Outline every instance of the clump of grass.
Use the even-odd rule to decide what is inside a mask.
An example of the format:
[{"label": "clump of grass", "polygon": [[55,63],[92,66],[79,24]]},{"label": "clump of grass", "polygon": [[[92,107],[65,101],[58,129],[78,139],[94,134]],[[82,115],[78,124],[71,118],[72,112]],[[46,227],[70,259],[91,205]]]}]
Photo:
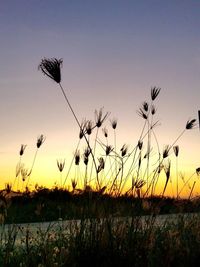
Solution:
[{"label": "clump of grass", "polygon": [[[165,170],[166,180],[161,196],[164,194],[170,181],[173,190],[172,180],[170,176],[170,168],[167,168],[167,160],[171,162],[170,156],[172,148],[177,152],[177,142],[187,130],[191,130],[195,127],[196,123],[195,119],[188,120],[183,131],[178,136],[170,145],[166,145],[162,153],[160,151],[160,146],[156,135],[155,128],[159,124],[155,117],[157,113],[157,108],[155,104],[161,91],[161,87],[151,87],[150,97],[150,101],[143,101],[141,106],[137,112],[144,120],[144,124],[140,135],[134,148],[127,151],[127,146],[121,145],[121,152],[117,146],[117,141],[116,130],[118,123],[116,118],[111,119],[109,124],[114,132],[114,143],[109,143],[107,126],[103,128],[103,133],[107,143],[102,142],[99,138],[99,129],[104,123],[109,115],[108,111],[104,113],[102,107],[98,112],[96,109],[94,121],[83,119],[81,123],[71,105],[67,95],[61,84],[61,68],[63,64],[62,59],[50,58],[51,59],[43,58],[38,68],[47,76],[57,83],[62,92],[65,100],[72,113],[79,128],[79,140],[75,150],[74,156],[69,167],[66,177],[62,186],[65,186],[74,162],[82,138],[86,141],[86,146],[83,153],[83,161],[85,170],[81,171],[83,167],[81,169],[81,157],[79,157],[79,164],[75,163],[76,177],[70,180],[76,181],[76,187],[82,185],[83,189],[87,187],[94,187],[99,190],[104,187],[106,188],[105,192],[118,196],[124,192],[125,188],[128,193],[132,192],[132,196],[143,197],[155,194],[157,185],[160,179],[162,170]],[[178,164],[177,162],[176,192],[176,196],[179,197]],[[98,144],[104,152],[100,156],[96,155]],[[139,180],[144,182],[140,188],[135,187]],[[153,146],[154,142],[156,145],[156,151]],[[92,137],[95,139],[92,144]],[[71,183],[72,188],[75,183]],[[192,186],[194,190],[195,182]],[[95,173],[95,181],[93,175]],[[179,158],[177,153],[176,158]]]},{"label": "clump of grass", "polygon": [[[51,59],[44,58],[39,65],[38,69],[40,70],[46,75],[57,83],[58,83],[60,89],[69,108],[72,113],[75,120],[78,125],[79,129],[85,140],[89,149],[90,149],[94,165],[97,172],[97,168],[97,167],[93,151],[92,150],[89,142],[84,131],[84,129],[82,129],[82,126],[74,110],[71,105],[69,100],[61,84],[61,67],[63,62],[62,59],[51,58]],[[99,114],[99,117],[96,126],[99,127],[100,127],[103,121],[107,117],[102,116],[102,110]],[[99,185],[98,174],[96,171],[96,175],[97,182]]]}]

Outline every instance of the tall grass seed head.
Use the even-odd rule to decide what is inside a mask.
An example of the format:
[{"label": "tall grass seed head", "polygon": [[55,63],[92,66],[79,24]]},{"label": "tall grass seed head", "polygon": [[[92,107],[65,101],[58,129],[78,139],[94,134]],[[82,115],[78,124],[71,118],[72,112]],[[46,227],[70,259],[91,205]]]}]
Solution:
[{"label": "tall grass seed head", "polygon": [[187,130],[192,129],[196,126],[196,119],[191,119],[193,120],[188,120],[186,124],[186,128]]},{"label": "tall grass seed head", "polygon": [[163,151],[163,159],[169,156],[169,154],[170,146],[168,145],[166,145]]},{"label": "tall grass seed head", "polygon": [[145,112],[148,112],[149,106],[148,102],[144,101],[146,102],[143,102],[142,107]]},{"label": "tall grass seed head", "polygon": [[96,127],[99,128],[101,127],[103,123],[109,115],[109,114],[107,111],[104,115],[103,113],[103,109],[102,107],[99,111],[95,110],[95,119]]},{"label": "tall grass seed head", "polygon": [[64,168],[65,164],[65,160],[57,160],[57,166],[60,172],[62,172]]},{"label": "tall grass seed head", "polygon": [[37,143],[36,144],[37,148],[41,148],[40,147],[44,142],[46,138],[45,136],[41,134],[37,139]]},{"label": "tall grass seed head", "polygon": [[19,154],[21,157],[24,153],[25,149],[27,145],[25,145],[21,144],[21,148],[20,149]]},{"label": "tall grass seed head", "polygon": [[107,156],[115,149],[110,145],[106,145],[105,152],[106,152],[106,156]]},{"label": "tall grass seed head", "polygon": [[127,153],[128,147],[125,143],[120,150],[121,152],[121,156],[124,157]]},{"label": "tall grass seed head", "polygon": [[80,126],[79,139],[82,139],[84,135],[86,126],[87,123],[85,119],[83,119]]},{"label": "tall grass seed head", "polygon": [[42,71],[43,73],[56,82],[59,83],[61,82],[61,68],[63,61],[62,59],[50,58],[51,59],[45,58],[43,60],[42,58],[40,65],[39,63],[38,69]]},{"label": "tall grass seed head", "polygon": [[108,136],[108,131],[106,127],[105,126],[102,130],[103,133],[106,139]]},{"label": "tall grass seed head", "polygon": [[85,130],[88,135],[91,135],[93,128],[93,122],[90,120],[89,119],[86,123]]},{"label": "tall grass seed head", "polygon": [[154,105],[152,105],[151,108],[151,114],[154,115],[155,115],[156,111],[156,109]]},{"label": "tall grass seed head", "polygon": [[139,111],[138,109],[137,114],[146,120],[148,119],[148,116],[146,112],[141,108],[139,108]]},{"label": "tall grass seed head", "polygon": [[79,150],[75,152],[75,165],[79,165],[80,161],[80,151]]},{"label": "tall grass seed head", "polygon": [[139,180],[133,181],[132,188],[132,190],[135,186],[136,189],[142,188],[146,183],[145,181],[141,179],[142,180]]},{"label": "tall grass seed head", "polygon": [[28,169],[24,167],[22,167],[20,171],[21,173],[22,181],[24,182],[27,178],[29,175],[30,171],[28,171]]},{"label": "tall grass seed head", "polygon": [[164,165],[163,164],[159,164],[158,169],[158,173],[159,175],[164,167]]},{"label": "tall grass seed head", "polygon": [[161,88],[157,87],[152,87],[151,90],[151,98],[153,102],[157,97],[160,92]]},{"label": "tall grass seed head", "polygon": [[177,158],[179,154],[179,146],[177,145],[173,147],[174,153]]},{"label": "tall grass seed head", "polygon": [[97,173],[101,172],[100,171],[104,169],[105,165],[105,161],[104,161],[103,157],[101,157],[97,160],[99,161],[99,165],[97,169]]},{"label": "tall grass seed head", "polygon": [[200,173],[200,167],[196,168],[196,173],[199,177]]},{"label": "tall grass seed head", "polygon": [[138,146],[139,150],[141,150],[143,146],[143,141],[141,140],[138,141]]},{"label": "tall grass seed head", "polygon": [[91,153],[91,149],[88,147],[86,147],[84,151],[84,155],[87,157],[89,157],[90,153]]},{"label": "tall grass seed head", "polygon": [[116,118],[112,118],[114,119],[110,120],[111,125],[114,130],[116,129],[117,125],[118,122]]},{"label": "tall grass seed head", "polygon": [[83,156],[85,166],[86,165],[88,165],[89,158],[90,152],[91,154],[91,150],[88,146],[84,151]]}]

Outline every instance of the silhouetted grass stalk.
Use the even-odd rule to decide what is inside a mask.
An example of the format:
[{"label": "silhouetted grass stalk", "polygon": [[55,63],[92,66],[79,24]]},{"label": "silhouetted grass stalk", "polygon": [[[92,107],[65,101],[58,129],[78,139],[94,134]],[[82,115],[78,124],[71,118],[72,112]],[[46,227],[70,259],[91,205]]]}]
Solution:
[{"label": "silhouetted grass stalk", "polygon": [[82,132],[84,138],[91,152],[92,157],[96,171],[96,177],[98,186],[99,184],[98,174],[97,171],[97,167],[94,155],[86,136],[84,131],[83,131],[80,123],[72,107],[64,90],[61,84],[61,71],[62,59],[59,59],[59,60],[55,58],[49,59],[43,58],[38,68],[46,75],[57,83],[58,83],[59,87],[60,88],[65,100],[66,101],[69,108],[72,113],[75,120],[79,127],[80,131],[82,131]]},{"label": "silhouetted grass stalk", "polygon": [[[75,119],[78,125],[80,130],[82,130],[81,124],[80,124],[78,119],[69,101],[61,84],[59,83],[60,88],[65,99]],[[97,167],[93,151],[92,150],[88,140],[86,136],[84,130],[83,132],[83,136],[87,144],[89,149],[90,149],[92,158],[93,160],[94,165],[96,170],[96,173],[97,183],[100,188],[99,182],[97,170]]]}]

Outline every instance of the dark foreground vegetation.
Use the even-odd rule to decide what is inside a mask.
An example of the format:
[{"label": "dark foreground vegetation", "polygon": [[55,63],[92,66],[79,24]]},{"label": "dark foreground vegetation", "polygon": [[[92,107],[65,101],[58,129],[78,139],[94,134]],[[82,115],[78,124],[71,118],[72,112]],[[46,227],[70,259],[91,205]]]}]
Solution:
[{"label": "dark foreground vegetation", "polygon": [[79,192],[71,192],[67,190],[56,188],[50,189],[42,187],[33,192],[27,191],[22,193],[1,191],[0,200],[1,221],[7,224],[14,223],[27,223],[63,220],[69,220],[86,218],[104,218],[109,216],[116,217],[124,217],[148,215],[155,215],[181,213],[198,213],[200,210],[200,198],[190,199],[179,199],[167,197],[163,197],[155,196],[143,198],[138,198],[126,195],[122,195],[117,197],[108,195],[98,191],[93,191],[89,186],[86,190]]},{"label": "dark foreground vegetation", "polygon": [[[198,266],[200,258],[200,217],[198,213],[188,216],[188,212],[199,212],[200,203],[199,199],[188,200],[159,197],[135,198],[128,196],[112,197],[106,194],[90,190],[77,193],[56,188],[52,189],[41,188],[33,193],[26,192],[21,195],[9,197],[10,193],[4,196],[5,190],[1,194],[1,214],[5,216],[5,222],[11,224],[6,226],[2,224],[0,234],[0,266],[36,266],[41,267],[46,266],[50,267],[59,266],[161,266]],[[18,225],[14,223],[58,220],[59,218],[72,220],[66,225],[61,220],[56,229],[53,222],[45,229],[39,227],[33,231],[33,229],[24,225]],[[160,214],[169,214],[178,213],[175,220],[166,219],[162,224],[157,224],[156,220]]]}]

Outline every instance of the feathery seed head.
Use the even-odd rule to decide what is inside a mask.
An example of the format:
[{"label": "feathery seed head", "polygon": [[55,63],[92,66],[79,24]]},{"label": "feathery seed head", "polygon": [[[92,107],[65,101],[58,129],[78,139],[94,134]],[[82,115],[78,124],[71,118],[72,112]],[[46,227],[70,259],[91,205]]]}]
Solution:
[{"label": "feathery seed head", "polygon": [[62,59],[50,58],[51,59],[44,58],[43,60],[42,58],[40,65],[39,64],[38,69],[42,71],[43,73],[56,82],[59,83],[61,82],[61,69],[60,71],[63,61]]},{"label": "feathery seed head", "polygon": [[159,175],[164,167],[163,164],[159,164],[158,169],[158,173]]},{"label": "feathery seed head", "polygon": [[23,166],[23,168],[22,166],[20,171],[21,173],[22,181],[24,182],[30,174],[30,170],[29,172],[28,169]]},{"label": "feathery seed head", "polygon": [[93,122],[90,120],[89,119],[86,123],[85,128],[86,133],[89,135],[91,135],[93,127]]},{"label": "feathery seed head", "polygon": [[189,129],[193,129],[196,125],[195,121],[196,123],[196,119],[191,119],[193,120],[188,120],[186,124],[186,129],[188,130]]},{"label": "feathery seed head", "polygon": [[156,109],[154,105],[152,105],[151,108],[151,113],[153,116],[156,112]]},{"label": "feathery seed head", "polygon": [[139,189],[143,187],[146,183],[145,181],[141,179],[142,180],[138,180],[134,182],[133,187],[136,187],[134,188]]},{"label": "feathery seed head", "polygon": [[57,166],[60,172],[62,172],[64,168],[65,164],[65,160],[61,161],[63,160],[57,160]]},{"label": "feathery seed head", "polygon": [[168,145],[166,145],[163,151],[163,159],[169,156],[169,154],[170,146]]},{"label": "feathery seed head", "polygon": [[102,130],[103,133],[106,138],[108,137],[108,131],[106,127],[105,126]]},{"label": "feathery seed head", "polygon": [[80,125],[79,139],[82,139],[83,138],[86,126],[87,123],[85,119],[83,119]]},{"label": "feathery seed head", "polygon": [[21,157],[24,153],[24,151],[27,145],[25,145],[21,144],[21,146],[19,154]]},{"label": "feathery seed head", "polygon": [[143,145],[143,141],[141,140],[138,141],[138,146],[139,150],[141,150]]},{"label": "feathery seed head", "polygon": [[146,112],[141,108],[139,108],[139,110],[137,112],[138,115],[145,119],[148,119],[148,116]]},{"label": "feathery seed head", "polygon": [[75,165],[79,165],[80,161],[80,152],[78,149],[75,153]]},{"label": "feathery seed head", "polygon": [[95,110],[95,119],[96,127],[99,128],[101,127],[103,123],[106,119],[108,117],[109,113],[107,111],[103,116],[103,109],[102,107],[99,111]]},{"label": "feathery seed head", "polygon": [[91,153],[91,149],[88,147],[86,147],[84,151],[84,155],[87,157],[89,157],[90,153]]},{"label": "feathery seed head", "polygon": [[152,101],[154,101],[160,92],[161,88],[157,87],[152,87],[151,90],[151,97]]},{"label": "feathery seed head", "polygon": [[105,152],[106,152],[106,156],[107,156],[115,149],[110,145],[106,145]]},{"label": "feathery seed head", "polygon": [[179,151],[179,146],[177,145],[173,147],[174,153],[176,157],[178,157]]},{"label": "feathery seed head", "polygon": [[200,167],[196,168],[196,173],[199,177],[200,173]]},{"label": "feathery seed head", "polygon": [[118,122],[116,118],[112,118],[114,119],[110,120],[111,125],[114,130],[116,129],[117,125]]},{"label": "feathery seed head", "polygon": [[145,101],[144,103],[143,101],[142,107],[145,112],[148,112],[149,106],[149,104]]},{"label": "feathery seed head", "polygon": [[120,150],[121,152],[121,156],[124,157],[127,153],[128,147],[125,143]]},{"label": "feathery seed head", "polygon": [[89,160],[89,156],[91,152],[91,150],[88,146],[84,151],[83,157],[84,159],[84,164],[87,165]]},{"label": "feathery seed head", "polygon": [[42,133],[37,139],[37,143],[36,144],[37,148],[41,148],[40,147],[44,142],[46,138]]},{"label": "feathery seed head", "polygon": [[103,158],[104,157],[101,157],[97,160],[99,160],[99,165],[97,169],[97,173],[98,173],[102,170],[103,170],[105,166],[105,162]]},{"label": "feathery seed head", "polygon": [[89,158],[88,157],[84,155],[84,159],[83,160],[85,165],[88,165]]}]

